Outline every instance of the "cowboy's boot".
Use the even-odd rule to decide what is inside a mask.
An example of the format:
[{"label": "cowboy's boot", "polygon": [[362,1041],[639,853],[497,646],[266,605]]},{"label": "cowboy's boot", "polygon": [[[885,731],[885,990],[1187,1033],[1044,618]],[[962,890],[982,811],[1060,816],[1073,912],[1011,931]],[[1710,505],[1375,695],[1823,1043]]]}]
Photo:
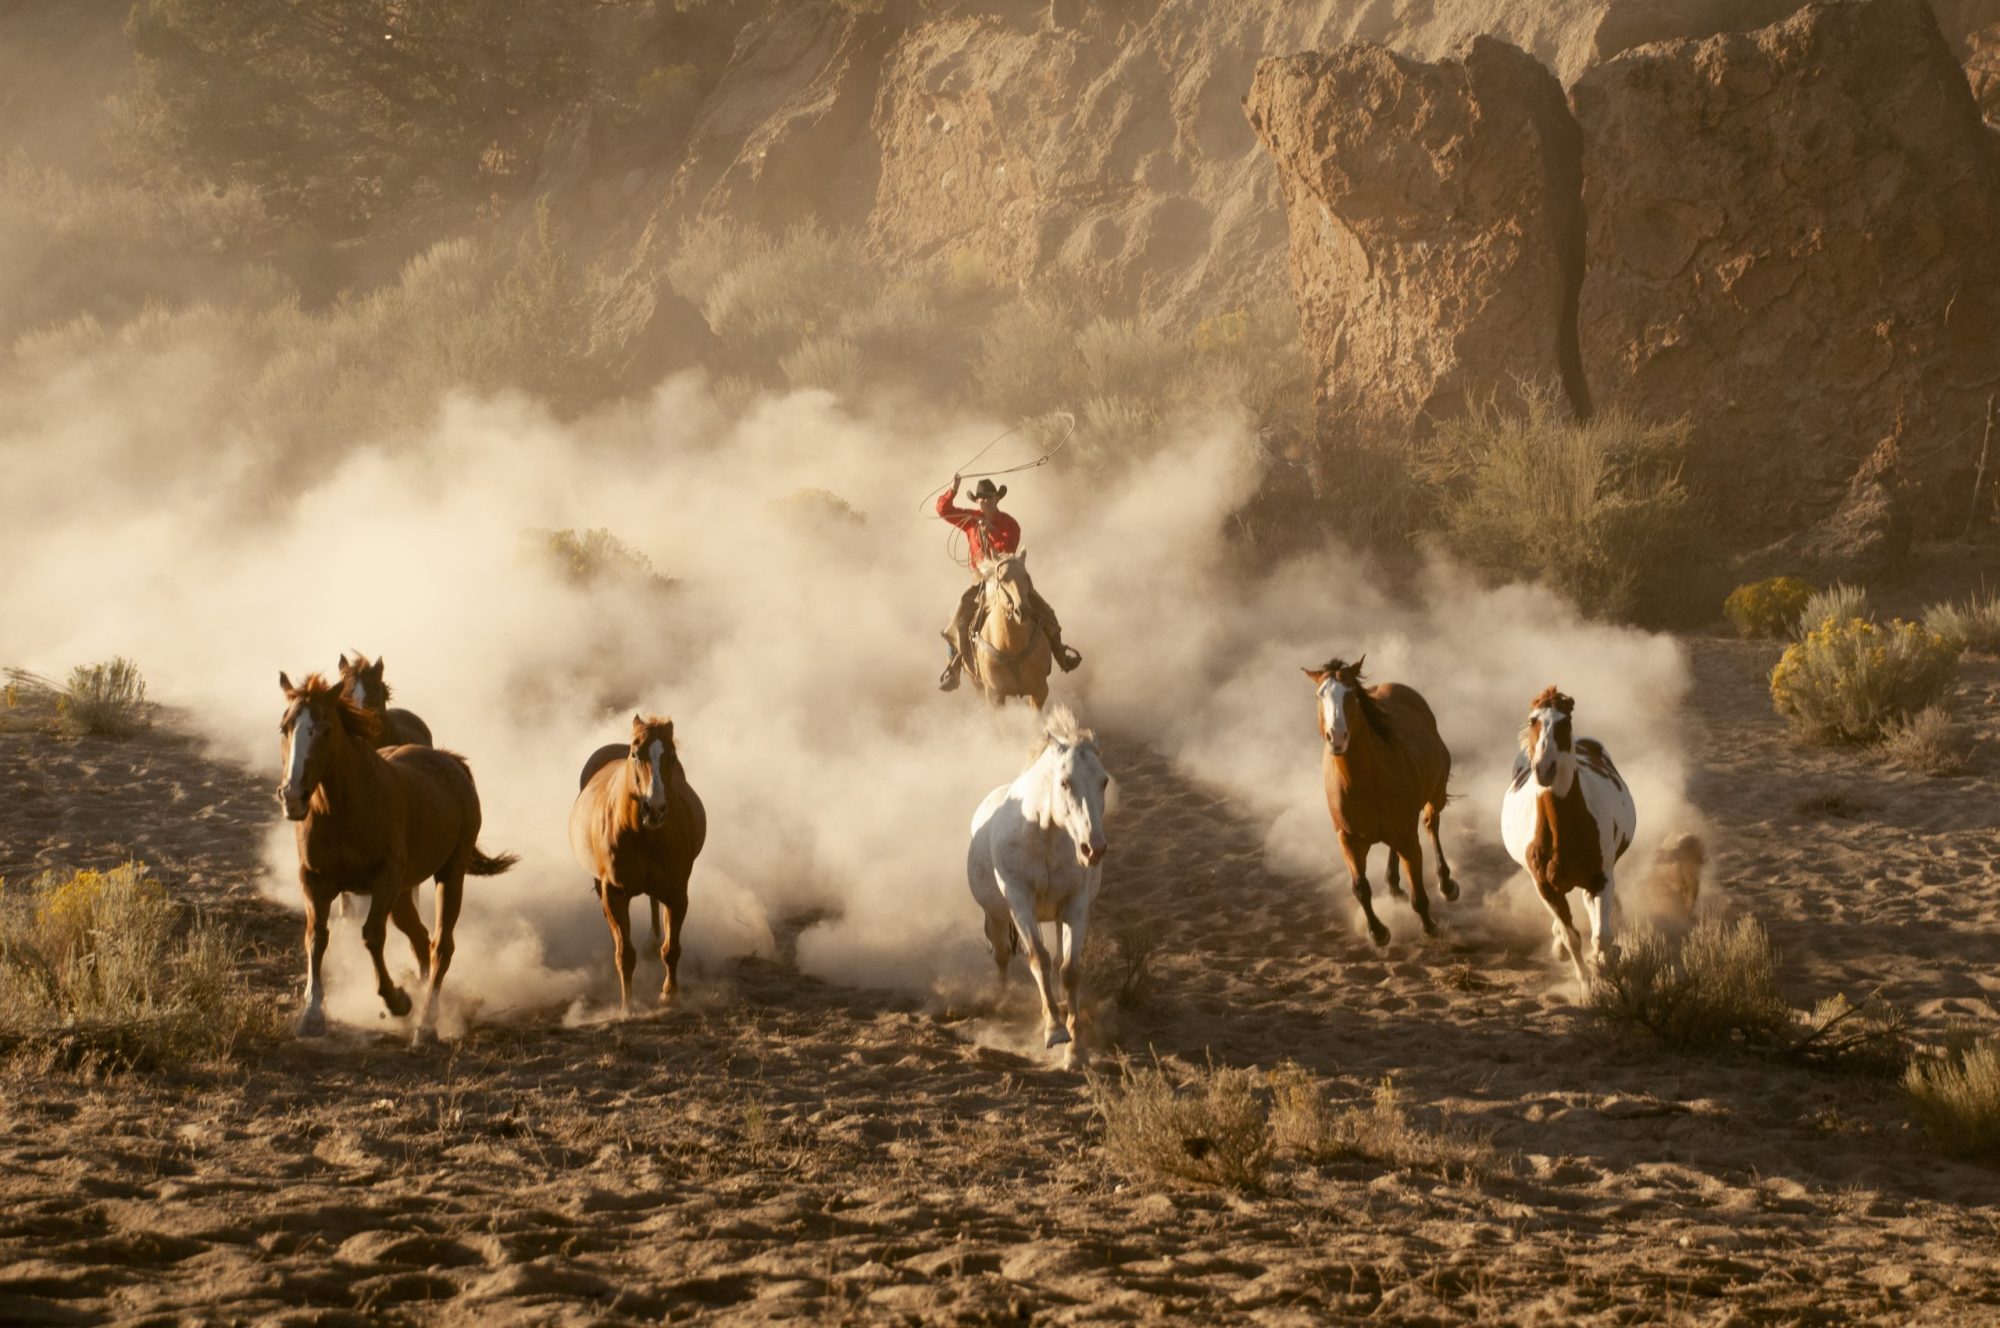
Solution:
[{"label": "cowboy's boot", "polygon": [[1051,625],[1047,630],[1050,637],[1052,651],[1056,662],[1064,673],[1073,672],[1082,662],[1082,654],[1064,643],[1059,625]]},{"label": "cowboy's boot", "polygon": [[951,639],[950,633],[944,633],[948,649],[948,661],[938,681],[939,690],[949,692],[957,689],[960,684],[960,674],[962,666],[962,656],[956,642]]}]

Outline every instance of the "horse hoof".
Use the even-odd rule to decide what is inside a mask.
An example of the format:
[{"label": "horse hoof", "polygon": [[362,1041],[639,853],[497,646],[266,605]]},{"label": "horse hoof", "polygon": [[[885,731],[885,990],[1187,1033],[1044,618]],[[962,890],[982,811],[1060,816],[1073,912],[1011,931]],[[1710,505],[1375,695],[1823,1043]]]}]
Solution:
[{"label": "horse hoof", "polygon": [[327,1031],[327,1023],[323,1011],[318,1008],[307,1008],[298,1018],[295,1025],[297,1034],[304,1037],[315,1037],[324,1036]]},{"label": "horse hoof", "polygon": [[419,1024],[412,1032],[411,1044],[413,1048],[423,1048],[436,1043],[438,1039],[434,1028],[427,1024]]},{"label": "horse hoof", "polygon": [[1457,884],[1451,877],[1440,877],[1439,882],[1440,892],[1447,901],[1455,901],[1459,899],[1461,893]]},{"label": "horse hoof", "polygon": [[383,994],[384,1003],[391,1015],[397,1018],[405,1017],[411,1012],[413,1005],[409,996],[400,988],[392,988]]},{"label": "horse hoof", "polygon": [[1058,1027],[1048,1032],[1045,1046],[1051,1048],[1070,1043],[1072,1038],[1066,1029]]},{"label": "horse hoof", "polygon": [[1061,1063],[1061,1068],[1068,1070],[1080,1070],[1086,1068],[1088,1060],[1088,1055],[1079,1044],[1072,1042],[1066,1050]]},{"label": "horse hoof", "polygon": [[1371,924],[1370,929],[1370,935],[1373,942],[1377,947],[1384,947],[1390,942],[1390,934],[1387,928],[1379,924]]},{"label": "horse hoof", "polygon": [[1436,937],[1439,933],[1439,928],[1432,919],[1428,917],[1421,918],[1425,937]]}]

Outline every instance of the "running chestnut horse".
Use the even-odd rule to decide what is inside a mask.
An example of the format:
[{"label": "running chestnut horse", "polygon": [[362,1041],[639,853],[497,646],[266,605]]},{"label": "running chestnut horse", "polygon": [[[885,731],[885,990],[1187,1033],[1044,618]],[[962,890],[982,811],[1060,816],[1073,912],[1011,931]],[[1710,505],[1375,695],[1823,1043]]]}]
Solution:
[{"label": "running chestnut horse", "polygon": [[432,734],[426,723],[410,710],[388,706],[393,694],[384,679],[384,661],[379,658],[371,662],[366,656],[357,652],[352,662],[343,654],[338,661],[343,693],[362,708],[378,715],[381,730],[378,745],[384,747],[408,744],[434,746]]},{"label": "running chestnut horse", "polygon": [[691,870],[706,841],[706,819],[704,805],[689,785],[677,754],[672,720],[634,716],[630,745],[609,744],[596,750],[584,765],[569,822],[570,841],[575,856],[592,879],[611,933],[621,989],[621,1013],[629,1013],[631,980],[637,957],[630,938],[630,903],[636,895],[651,901],[654,942],[661,943],[660,906],[665,903],[669,923],[660,950],[666,974],[661,996],[663,1003],[679,992],[678,969]]},{"label": "running chestnut horse", "polygon": [[1326,798],[1355,894],[1375,945],[1386,945],[1390,934],[1374,912],[1366,871],[1367,855],[1378,842],[1389,845],[1388,880],[1392,893],[1401,895],[1398,859],[1409,875],[1411,903],[1427,935],[1437,934],[1423,880],[1424,861],[1418,822],[1428,831],[1437,860],[1437,884],[1446,900],[1457,900],[1459,892],[1442,848],[1439,826],[1448,795],[1451,758],[1428,705],[1416,690],[1395,682],[1366,688],[1362,672],[1365,655],[1351,663],[1336,657],[1319,669],[1303,669],[1316,688]]},{"label": "running chestnut horse", "polygon": [[966,662],[986,699],[996,707],[1013,698],[1026,697],[1039,709],[1046,704],[1053,661],[1052,644],[1028,611],[1028,592],[1032,587],[1024,552],[995,558],[984,575],[982,621],[971,637],[971,651]]},{"label": "running chestnut horse", "polygon": [[[434,1032],[442,981],[450,964],[465,875],[500,875],[518,860],[512,853],[491,857],[476,849],[482,814],[474,780],[463,756],[427,747],[401,746],[379,752],[377,718],[318,674],[309,675],[297,688],[283,672],[279,679],[287,704],[282,720],[284,777],[280,792],[286,816],[296,824],[300,880],[306,903],[307,986],[298,1031],[309,1036],[324,1033],[322,961],[329,940],[329,908],[344,891],[368,896],[370,907],[362,928],[385,1006],[398,1019],[411,1013],[411,998],[390,979],[383,953],[388,923],[393,920],[415,949],[428,992],[414,1038],[421,1043]],[[434,941],[426,932],[414,902],[418,885],[429,876],[438,882]]]},{"label": "running chestnut horse", "polygon": [[1500,816],[1503,841],[1513,859],[1527,869],[1550,915],[1555,954],[1569,958],[1584,996],[1590,986],[1567,896],[1571,889],[1583,890],[1590,923],[1593,968],[1615,954],[1611,939],[1615,901],[1615,864],[1631,845],[1636,829],[1636,808],[1631,794],[1600,741],[1573,735],[1573,699],[1551,685],[1532,701]]}]

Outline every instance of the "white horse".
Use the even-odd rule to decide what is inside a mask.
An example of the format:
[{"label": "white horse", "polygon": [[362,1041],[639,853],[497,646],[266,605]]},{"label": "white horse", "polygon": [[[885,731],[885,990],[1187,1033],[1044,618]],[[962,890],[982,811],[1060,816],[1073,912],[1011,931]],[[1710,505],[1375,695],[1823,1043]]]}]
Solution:
[{"label": "white horse", "polygon": [[1583,889],[1590,923],[1593,968],[1615,954],[1611,936],[1616,898],[1615,865],[1632,843],[1636,828],[1636,808],[1631,794],[1601,742],[1572,736],[1573,699],[1551,686],[1535,698],[1522,731],[1510,788],[1502,802],[1501,827],[1505,846],[1516,862],[1527,869],[1550,915],[1556,955],[1568,957],[1586,997],[1590,986],[1581,957],[1581,945],[1566,896],[1573,887]]},{"label": "white horse", "polygon": [[[1107,850],[1106,823],[1110,783],[1091,731],[1080,728],[1070,710],[1059,703],[1045,717],[1043,735],[1020,777],[987,795],[972,819],[967,868],[971,893],[986,915],[985,930],[997,965],[1000,991],[1005,991],[1011,954],[1024,947],[1042,999],[1047,1047],[1066,1045],[1064,1067],[1074,1067],[1083,1058],[1078,1043],[1081,965],[1091,906],[1099,891],[1103,859]],[[1064,1018],[1058,1019],[1058,1001],[1039,924],[1046,921],[1059,922]]]}]

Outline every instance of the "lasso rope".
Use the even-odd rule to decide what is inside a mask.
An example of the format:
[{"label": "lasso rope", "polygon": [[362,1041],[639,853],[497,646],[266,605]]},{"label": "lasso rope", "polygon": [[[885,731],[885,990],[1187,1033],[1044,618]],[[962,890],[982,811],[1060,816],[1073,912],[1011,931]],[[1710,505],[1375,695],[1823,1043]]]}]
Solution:
[{"label": "lasso rope", "polygon": [[[1058,413],[1068,421],[1068,428],[1056,445],[1036,459],[1014,466],[983,472],[973,472],[961,468],[956,472],[957,480],[1000,477],[1038,468],[1047,464],[1068,445],[1076,432],[1077,422],[1073,412],[1063,411]],[[951,526],[946,537],[946,553],[957,566],[969,569],[971,565],[969,535],[957,526]],[[992,439],[962,464],[967,467],[975,464],[997,444],[1021,430],[1029,421],[1020,421]],[[949,484],[930,489],[920,502],[920,510],[929,517],[936,498]]]}]

